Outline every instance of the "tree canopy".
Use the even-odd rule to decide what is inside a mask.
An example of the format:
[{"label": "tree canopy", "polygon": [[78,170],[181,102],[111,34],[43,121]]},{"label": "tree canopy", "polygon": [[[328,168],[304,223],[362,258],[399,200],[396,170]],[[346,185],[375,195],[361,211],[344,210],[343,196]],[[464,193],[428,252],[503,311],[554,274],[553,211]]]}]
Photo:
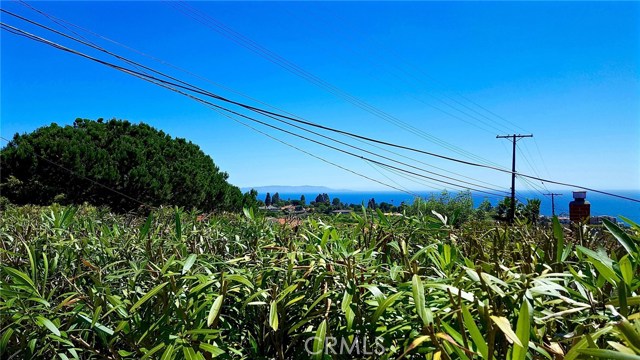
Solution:
[{"label": "tree canopy", "polygon": [[3,196],[18,204],[48,204],[54,201],[62,203],[80,203],[87,202],[98,205],[106,205],[117,211],[127,211],[141,206],[134,199],[149,205],[176,205],[208,211],[217,210],[239,210],[247,199],[238,188],[227,183],[228,175],[216,166],[210,156],[206,155],[198,146],[181,138],[175,138],[146,124],[133,124],[125,120],[95,121],[77,118],[73,126],[60,126],[54,123],[28,134],[16,135],[8,145],[0,151],[2,166],[0,181]]}]

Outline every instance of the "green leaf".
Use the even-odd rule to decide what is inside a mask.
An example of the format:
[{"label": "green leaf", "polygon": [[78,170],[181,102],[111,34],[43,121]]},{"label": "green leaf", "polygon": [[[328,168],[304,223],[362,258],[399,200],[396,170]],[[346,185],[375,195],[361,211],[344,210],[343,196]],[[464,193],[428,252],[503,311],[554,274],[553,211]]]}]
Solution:
[{"label": "green leaf", "polygon": [[325,343],[326,331],[326,319],[321,322],[316,331],[313,344],[313,353],[315,359],[323,359],[323,352]]},{"label": "green leaf", "polygon": [[225,351],[214,345],[213,345],[206,343],[201,342],[199,345],[200,349],[209,353],[213,356],[211,357],[216,357],[225,353]]},{"label": "green leaf", "polygon": [[629,259],[629,255],[626,255],[622,257],[618,263],[623,278],[625,283],[626,284],[631,287],[634,277],[634,273],[633,266],[630,260]]},{"label": "green leaf", "polygon": [[[141,360],[145,360],[149,358],[154,354],[159,351],[166,346],[165,345],[164,343],[160,343],[153,348],[146,352],[141,358]],[[173,347],[173,345],[169,345],[172,347]]]},{"label": "green leaf", "polygon": [[291,285],[281,292],[276,300],[278,302],[282,301],[285,297],[295,290],[298,286],[298,283]]},{"label": "green leaf", "polygon": [[194,349],[190,347],[184,347],[182,348],[184,356],[186,360],[197,360],[198,358]]},{"label": "green leaf", "polygon": [[377,308],[372,317],[372,324],[375,324],[384,311],[390,306],[399,298],[404,294],[403,292],[399,292],[395,294],[390,296],[383,301]]},{"label": "green leaf", "polygon": [[25,273],[15,269],[11,267],[6,266],[2,269],[9,275],[17,282],[24,285],[28,286],[32,291],[37,293],[37,290],[31,278]]},{"label": "green leaf", "polygon": [[618,299],[620,307],[620,314],[625,317],[629,316],[628,315],[628,311],[627,294],[627,289],[625,283],[621,281],[618,285],[617,287],[618,293]]},{"label": "green leaf", "polygon": [[345,290],[341,304],[341,309],[344,313],[345,312],[350,308],[350,305],[352,301],[353,296],[349,291],[349,289],[345,289]]},{"label": "green leaf", "polygon": [[359,286],[367,289],[374,297],[378,303],[382,303],[383,300],[384,302],[384,295],[377,286],[369,284],[364,284]]},{"label": "green leaf", "polygon": [[238,274],[227,274],[226,276],[225,274],[225,279],[231,281],[235,281],[243,284],[252,289],[254,288],[254,287],[253,283],[243,276]]},{"label": "green leaf", "polygon": [[174,344],[169,344],[163,353],[160,359],[161,360],[169,360],[173,358],[174,348]]},{"label": "green leaf", "polygon": [[425,304],[425,299],[424,288],[421,280],[417,274],[414,274],[412,280],[412,285],[413,297],[416,309],[416,312],[422,320],[424,325],[428,325],[428,324],[433,322],[433,318],[431,314],[427,314],[427,310]]},{"label": "green leaf", "polygon": [[5,330],[0,339],[0,355],[4,354],[7,348],[8,343],[10,339],[14,332],[13,328],[9,328]]},{"label": "green leaf", "polygon": [[510,325],[509,321],[506,317],[490,316],[491,320],[495,323],[510,341],[519,346],[524,347],[517,335],[513,331]]},{"label": "green leaf", "polygon": [[417,347],[425,341],[430,339],[430,335],[422,335],[412,341],[407,347],[403,353],[398,359],[399,360],[403,358],[411,351]]},{"label": "green leaf", "polygon": [[182,272],[183,275],[187,273],[191,268],[194,264],[196,260],[197,256],[196,254],[191,254],[186,260],[183,267]]},{"label": "green leaf", "polygon": [[631,257],[636,258],[638,257],[638,249],[636,245],[633,240],[629,237],[627,233],[626,233],[616,225],[610,221],[603,218],[603,224],[607,229],[620,243],[626,250]]},{"label": "green leaf", "polygon": [[181,241],[182,237],[182,229],[180,212],[176,209],[175,214],[175,227],[176,239],[179,241]]},{"label": "green leaf", "polygon": [[106,326],[98,322],[94,322],[93,319],[90,318],[84,314],[78,314],[78,317],[93,328],[94,328],[100,331],[105,334],[110,336],[114,334],[114,331]]},{"label": "green leaf", "polygon": [[563,260],[563,253],[565,245],[564,240],[563,228],[558,219],[557,216],[553,216],[552,220],[553,226],[553,233],[556,240],[556,257],[555,262],[560,264]]},{"label": "green leaf", "polygon": [[587,348],[583,349],[579,349],[578,352],[585,355],[611,360],[640,360],[640,356],[636,355],[628,354],[616,351],[610,350],[600,349]]},{"label": "green leaf", "polygon": [[474,320],[472,316],[466,306],[462,302],[461,307],[463,317],[463,321],[465,326],[469,332],[473,341],[473,342],[483,358],[488,359],[488,346]]},{"label": "green leaf", "polygon": [[[580,354],[580,351],[588,346],[588,340],[586,336],[583,336],[579,341],[575,343],[569,351],[565,354],[564,360],[573,360],[577,359]],[[604,334],[610,333],[613,328],[612,326],[607,326],[600,329],[595,332],[590,334],[591,339],[596,340]]]},{"label": "green leaf", "polygon": [[214,301],[210,309],[207,319],[207,326],[211,326],[214,322],[220,312],[223,301],[224,296],[223,295],[219,295]]},{"label": "green leaf", "polygon": [[616,286],[620,279],[616,274],[613,268],[613,261],[607,256],[601,253],[593,251],[584,247],[580,246],[575,246],[579,251],[587,256],[587,260],[592,264],[605,279],[613,285]]},{"label": "green leaf", "polygon": [[636,350],[640,349],[640,333],[635,326],[631,324],[628,320],[623,318],[616,326],[627,340],[629,345],[633,346]]},{"label": "green leaf", "polygon": [[25,242],[22,242],[23,246],[24,246],[29,258],[30,267],[31,271],[31,278],[30,278],[34,283],[37,282],[37,277],[36,273],[37,269],[36,270],[36,265],[32,250],[31,249]]},{"label": "green leaf", "polygon": [[254,220],[254,215],[252,210],[254,209],[243,208],[243,213],[247,219],[248,218],[250,220]]},{"label": "green leaf", "polygon": [[145,223],[141,228],[139,234],[139,239],[141,240],[145,238],[149,232],[150,228],[153,219],[153,215],[154,214],[150,213]]},{"label": "green leaf", "polygon": [[137,301],[130,309],[130,313],[132,313],[135,311],[147,301],[152,297],[155,295],[163,288],[168,284],[168,281],[157,286],[151,290]]},{"label": "green leaf", "polygon": [[57,336],[61,336],[61,334],[59,330],[53,322],[48,319],[41,316],[37,316],[37,323],[40,325],[45,327]]},{"label": "green leaf", "polygon": [[632,229],[635,229],[636,231],[640,231],[640,225],[633,221],[623,216],[618,216],[620,219],[630,225]]},{"label": "green leaf", "polygon": [[271,301],[270,307],[269,320],[269,324],[274,331],[277,331],[278,327],[278,319],[277,306],[277,302],[275,301]]},{"label": "green leaf", "polygon": [[310,305],[308,309],[303,315],[303,317],[306,317],[319,303],[327,297],[331,295],[331,292],[327,291],[329,292],[324,293],[320,296]]},{"label": "green leaf", "polygon": [[295,303],[305,298],[305,295],[301,295],[287,302],[284,306],[284,308],[286,308]]},{"label": "green leaf", "polygon": [[525,360],[530,336],[530,321],[531,313],[529,304],[527,300],[523,298],[523,302],[519,313],[518,320],[516,328],[516,334],[521,343],[526,346],[514,345],[512,356],[512,360]]}]

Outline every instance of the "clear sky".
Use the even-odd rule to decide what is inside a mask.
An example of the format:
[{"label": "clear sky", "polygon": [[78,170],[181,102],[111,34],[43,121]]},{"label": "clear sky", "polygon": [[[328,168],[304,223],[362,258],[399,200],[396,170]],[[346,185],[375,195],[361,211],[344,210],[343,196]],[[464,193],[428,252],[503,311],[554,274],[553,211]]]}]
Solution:
[{"label": "clear sky", "polygon": [[[494,138],[497,134],[533,133],[536,138],[519,141],[518,171],[600,189],[640,189],[640,2],[192,2],[191,6],[209,18],[194,19],[174,2],[31,2],[39,9],[204,77],[211,83],[75,29],[80,34],[104,47],[231,98],[263,106],[218,86],[214,82],[311,121],[408,146],[475,161],[459,153],[464,151],[509,168],[512,152],[508,140]],[[320,185],[343,189],[384,189],[382,185],[334,167],[255,132],[190,99],[100,65],[3,31],[1,35],[1,133],[4,138],[52,123],[71,124],[75,118],[116,118],[148,123],[174,136],[184,137],[199,145],[229,175],[232,183],[239,186],[282,185]],[[261,130],[337,164],[394,186],[418,190],[439,186],[415,182],[361,160],[257,125]],[[214,20],[278,55],[341,92],[339,97],[215,31]],[[429,164],[506,189],[510,186],[509,174],[473,168],[411,153],[401,153],[423,163],[410,163],[440,173]],[[69,32],[17,2],[2,1],[2,8]],[[2,21],[84,51],[82,47],[3,14]],[[424,132],[422,138],[392,123],[398,120]],[[344,99],[349,95],[370,106],[368,112]],[[342,137],[338,138],[359,146],[363,144]],[[394,157],[375,148],[366,149]],[[518,183],[524,191],[528,184]]]}]

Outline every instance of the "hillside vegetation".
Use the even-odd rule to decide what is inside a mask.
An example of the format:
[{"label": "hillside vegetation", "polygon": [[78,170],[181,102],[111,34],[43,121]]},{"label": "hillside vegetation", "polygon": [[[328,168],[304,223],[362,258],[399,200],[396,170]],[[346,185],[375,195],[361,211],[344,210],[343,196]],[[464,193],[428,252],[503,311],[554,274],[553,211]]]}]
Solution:
[{"label": "hillside vegetation", "polygon": [[[563,228],[556,222],[548,229],[523,222],[511,227],[487,222],[468,221],[455,228],[444,215],[418,212],[392,217],[366,210],[348,216],[309,218],[294,227],[274,224],[249,209],[239,215],[206,216],[169,207],[153,211],[149,217],[116,214],[94,207],[10,206],[4,210],[0,225],[1,299],[0,358],[165,359],[274,359],[321,358],[520,359],[637,359],[640,352],[640,304],[638,271],[640,228],[634,223],[628,233],[606,221],[605,228],[587,227]],[[352,353],[339,348],[342,341]]]}]

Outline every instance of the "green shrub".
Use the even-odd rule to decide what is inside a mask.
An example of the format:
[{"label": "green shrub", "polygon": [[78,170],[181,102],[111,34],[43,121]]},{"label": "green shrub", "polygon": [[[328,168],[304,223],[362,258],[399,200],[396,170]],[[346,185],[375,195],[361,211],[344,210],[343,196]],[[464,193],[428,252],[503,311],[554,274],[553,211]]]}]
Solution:
[{"label": "green shrub", "polygon": [[[227,183],[228,174],[220,171],[209,156],[203,153],[197,145],[180,138],[174,138],[145,124],[132,124],[128,121],[114,120],[103,122],[77,119],[73,126],[61,127],[55,124],[40,128],[30,134],[18,135],[0,152],[3,169],[0,180],[3,195],[16,204],[48,204],[63,199],[66,204],[80,204],[86,202],[97,205],[106,205],[117,211],[126,211],[137,208],[141,204],[131,199],[152,205],[174,205],[198,208],[202,210],[241,210],[243,197],[239,189]],[[98,184],[111,188],[114,192]],[[58,166],[46,160],[54,161]]]}]

